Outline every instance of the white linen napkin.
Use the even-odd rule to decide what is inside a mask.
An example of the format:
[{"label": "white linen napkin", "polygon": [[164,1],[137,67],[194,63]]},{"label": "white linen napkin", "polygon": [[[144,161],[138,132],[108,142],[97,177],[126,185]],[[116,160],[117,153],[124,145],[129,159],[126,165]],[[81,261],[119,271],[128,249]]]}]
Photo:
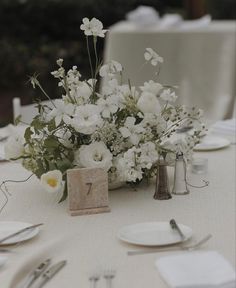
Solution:
[{"label": "white linen napkin", "polygon": [[219,121],[218,121],[210,127],[209,131],[213,134],[215,134],[220,135],[225,137],[231,141],[231,143],[236,143],[236,118],[232,118],[234,119],[230,119]]},{"label": "white linen napkin", "polygon": [[131,22],[139,26],[151,26],[156,25],[159,21],[159,14],[153,7],[147,6],[140,6],[135,9],[136,10],[131,11],[126,14],[126,19]]},{"label": "white linen napkin", "polygon": [[172,288],[236,288],[236,280],[235,271],[225,258],[216,251],[197,251],[195,252],[189,252],[168,256],[163,257],[158,259],[155,264],[161,275],[168,285]]}]

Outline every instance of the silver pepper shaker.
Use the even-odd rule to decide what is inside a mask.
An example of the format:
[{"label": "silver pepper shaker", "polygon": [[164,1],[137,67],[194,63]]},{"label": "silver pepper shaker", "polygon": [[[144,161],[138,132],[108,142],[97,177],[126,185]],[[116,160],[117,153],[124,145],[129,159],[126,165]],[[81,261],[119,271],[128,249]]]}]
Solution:
[{"label": "silver pepper shaker", "polygon": [[172,192],[172,194],[178,195],[182,195],[189,194],[189,190],[187,186],[186,175],[186,164],[182,152],[180,152],[176,154],[175,166],[174,179],[174,184]]}]

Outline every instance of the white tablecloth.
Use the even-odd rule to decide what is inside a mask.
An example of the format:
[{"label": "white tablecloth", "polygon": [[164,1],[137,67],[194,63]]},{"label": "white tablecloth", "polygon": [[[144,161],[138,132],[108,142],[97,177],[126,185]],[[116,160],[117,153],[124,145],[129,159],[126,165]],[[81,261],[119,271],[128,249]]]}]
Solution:
[{"label": "white tablecloth", "polygon": [[[216,120],[227,118],[232,116],[234,103],[236,94],[235,93],[236,33],[236,21],[213,21],[209,26],[192,29],[171,28],[167,29],[161,29],[157,27],[146,28],[138,27],[131,23],[123,21],[111,27],[106,39],[105,56],[106,61],[113,59],[119,61],[125,67],[124,78],[129,78],[132,85],[142,85],[145,80],[153,79],[165,84],[175,85],[179,86],[179,102],[189,106],[195,105],[205,110],[207,119]],[[161,71],[158,80],[154,74],[155,70],[149,65],[142,65],[145,61],[143,56],[146,47],[152,48],[165,59],[161,67]]]},{"label": "white tablecloth", "polygon": [[[12,220],[36,223],[45,223],[36,237],[14,248],[14,252],[8,255],[9,259],[5,266],[0,269],[0,288],[12,288],[18,279],[29,269],[47,257],[53,257],[54,262],[58,260],[67,259],[69,264],[47,284],[47,288],[84,287],[90,287],[88,277],[92,272],[107,269],[116,269],[116,276],[114,282],[114,288],[120,288],[133,287],[137,288],[150,287],[167,288],[153,264],[157,258],[170,253],[140,255],[140,256],[127,256],[126,251],[138,248],[122,242],[116,236],[119,229],[125,225],[141,222],[152,221],[167,221],[173,217],[180,223],[190,226],[194,232],[194,239],[198,239],[210,232],[214,236],[202,249],[218,250],[231,264],[235,266],[235,227],[236,223],[235,200],[235,145],[217,151],[196,153],[196,156],[202,156],[209,159],[209,173],[205,177],[209,179],[211,186],[201,189],[191,188],[191,194],[184,196],[175,196],[170,200],[161,201],[153,199],[154,186],[142,186],[136,192],[129,188],[110,191],[110,202],[111,212],[102,214],[72,217],[67,212],[67,202],[57,204],[58,196],[44,193],[36,179],[32,178],[26,183],[14,183],[8,184],[8,188],[12,195],[6,207],[0,215],[0,221],[8,221]],[[0,181],[8,179],[20,180],[28,176],[28,172],[15,163],[0,163]],[[97,288],[102,288],[105,284],[104,280],[99,280]],[[170,183],[173,183],[173,173],[170,173]],[[1,205],[4,197],[0,195]],[[196,182],[198,176],[191,180]]]}]

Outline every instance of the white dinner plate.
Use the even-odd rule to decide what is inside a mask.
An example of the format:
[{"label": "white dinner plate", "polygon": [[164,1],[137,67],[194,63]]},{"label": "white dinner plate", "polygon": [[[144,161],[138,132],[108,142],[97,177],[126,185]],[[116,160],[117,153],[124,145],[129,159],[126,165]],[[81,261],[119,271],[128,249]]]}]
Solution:
[{"label": "white dinner plate", "polygon": [[207,151],[220,149],[226,147],[230,145],[230,141],[228,139],[220,137],[211,136],[207,136],[203,138],[201,142],[194,147],[194,150],[197,151]]},{"label": "white dinner plate", "polygon": [[[29,226],[33,225],[34,224],[21,222],[15,221],[0,221],[0,239],[1,239],[20,230]],[[37,227],[36,227],[29,230],[18,235],[7,240],[0,244],[1,245],[6,245],[13,244],[24,241],[28,240],[36,236],[39,232],[39,228]]]},{"label": "white dinner plate", "polygon": [[[118,237],[119,239],[128,243],[133,244],[147,246],[155,246],[168,245],[178,243],[183,241],[177,231],[171,228],[169,222],[147,222],[143,223],[139,223],[123,227],[118,233]],[[192,229],[182,224],[178,224],[186,238],[187,241],[193,234]]]}]

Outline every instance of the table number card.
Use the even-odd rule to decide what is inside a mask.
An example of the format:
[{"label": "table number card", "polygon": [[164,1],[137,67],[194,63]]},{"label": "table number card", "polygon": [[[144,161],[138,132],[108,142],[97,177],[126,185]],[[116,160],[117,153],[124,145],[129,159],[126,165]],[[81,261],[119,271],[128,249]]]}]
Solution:
[{"label": "table number card", "polygon": [[67,185],[68,189],[69,211],[71,216],[89,214],[108,212],[110,211],[108,200],[108,179],[106,171],[100,168],[82,168],[78,169],[69,169],[67,172]]}]

